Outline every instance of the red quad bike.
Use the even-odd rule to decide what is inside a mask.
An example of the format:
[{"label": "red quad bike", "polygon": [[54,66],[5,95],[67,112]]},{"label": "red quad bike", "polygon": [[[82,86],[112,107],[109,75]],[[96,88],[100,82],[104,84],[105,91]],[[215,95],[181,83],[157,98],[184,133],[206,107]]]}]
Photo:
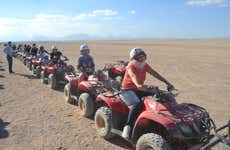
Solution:
[{"label": "red quad bike", "polygon": [[22,61],[22,58],[23,52],[19,51],[17,54],[17,58],[21,61]]},{"label": "red quad bike", "polygon": [[103,70],[106,71],[108,71],[108,76],[112,79],[117,81],[121,84],[122,81],[125,73],[126,67],[127,66],[129,62],[127,61],[117,61],[117,63],[105,64],[107,65],[105,65]]},{"label": "red quad bike", "polygon": [[22,60],[24,65],[26,65],[26,57],[30,54],[28,54],[24,52],[22,56]]},{"label": "red quad bike", "polygon": [[35,74],[37,78],[40,78],[41,76],[42,66],[48,66],[49,60],[48,56],[43,59],[45,60],[41,60],[43,61],[37,59],[37,58],[32,60],[32,66],[33,74]]},{"label": "red quad bike", "polygon": [[44,84],[48,84],[48,80],[49,74],[53,74],[54,73],[54,69],[56,65],[57,64],[54,64],[50,62],[49,63],[48,65],[41,65],[41,75],[40,73],[41,77],[41,82]]},{"label": "red quad bike", "polygon": [[[214,136],[212,136],[212,137],[209,142],[209,143],[206,144],[201,147],[201,150],[210,150],[210,148],[212,148],[214,146],[219,143],[223,143],[223,150],[230,150],[230,119],[227,124],[221,127],[217,128],[216,127],[214,123],[215,122],[211,122],[213,123]],[[220,134],[220,132],[226,129],[227,127],[228,129],[228,133],[223,135]]]},{"label": "red quad bike", "polygon": [[[152,149],[156,150],[181,149],[187,149],[193,145],[196,146],[202,142],[207,140],[210,134],[211,124],[211,120],[207,111],[203,108],[193,104],[187,103],[177,103],[175,97],[178,94],[175,94],[171,91],[167,91],[159,90],[158,87],[149,87],[147,92],[151,93],[146,97],[142,97],[142,101],[139,112],[138,111],[134,126],[131,132],[129,139],[126,139],[138,150],[143,150]],[[129,107],[125,103],[121,95],[120,96],[121,92],[110,93],[106,92],[99,95],[96,99],[96,106],[97,110],[95,114],[95,123],[96,129],[98,133],[101,137],[105,139],[109,139],[117,135],[122,136],[122,130],[125,124],[129,110]]]},{"label": "red quad bike", "polygon": [[37,59],[36,58],[36,56],[30,55],[25,59],[27,59],[26,61],[26,65],[29,69],[31,72],[33,68],[32,69],[33,60]]},{"label": "red quad bike", "polygon": [[73,104],[78,105],[81,111],[83,117],[90,117],[94,114],[95,110],[95,100],[97,96],[101,93],[108,91],[110,84],[118,84],[116,81],[112,80],[107,80],[105,75],[104,75],[103,71],[99,70],[97,71],[96,71],[95,75],[91,75],[86,79],[81,79],[83,78],[78,76],[76,77],[66,77],[69,78],[69,83],[65,85],[64,92],[65,98],[67,102]]},{"label": "red quad bike", "polygon": [[49,73],[48,78],[48,83],[51,89],[56,89],[59,85],[60,84],[65,84],[69,81],[65,78],[66,74],[72,74],[76,73],[74,71],[74,67],[72,65],[68,65],[62,60],[57,63],[57,64],[53,66],[53,71]]}]

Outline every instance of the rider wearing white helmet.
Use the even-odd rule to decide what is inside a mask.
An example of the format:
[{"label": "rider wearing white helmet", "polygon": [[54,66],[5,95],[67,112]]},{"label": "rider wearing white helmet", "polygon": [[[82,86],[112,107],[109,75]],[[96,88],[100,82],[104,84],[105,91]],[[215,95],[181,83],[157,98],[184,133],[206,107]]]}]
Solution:
[{"label": "rider wearing white helmet", "polygon": [[128,115],[128,119],[124,128],[123,129],[122,137],[127,138],[129,137],[130,130],[131,131],[135,121],[135,116],[138,111],[138,110],[140,103],[140,99],[144,96],[146,96],[150,94],[146,92],[146,87],[144,84],[146,78],[146,74],[148,73],[156,78],[161,81],[167,84],[168,88],[174,89],[173,88],[175,87],[146,63],[147,56],[143,49],[141,48],[133,48],[130,52],[130,61],[126,69],[126,70],[123,81],[122,82],[122,88],[121,86],[122,91],[121,95],[123,96],[126,103],[128,105],[133,106],[130,110]]},{"label": "rider wearing white helmet", "polygon": [[82,44],[80,47],[80,56],[77,61],[77,69],[81,72],[87,76],[91,75],[93,74],[95,70],[95,66],[92,56],[89,55],[90,50],[88,46],[86,44]]}]

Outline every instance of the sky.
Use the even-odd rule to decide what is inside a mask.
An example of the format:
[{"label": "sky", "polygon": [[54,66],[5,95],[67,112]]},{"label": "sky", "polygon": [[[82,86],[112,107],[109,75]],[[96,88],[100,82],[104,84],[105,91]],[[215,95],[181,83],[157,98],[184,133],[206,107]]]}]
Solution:
[{"label": "sky", "polygon": [[230,0],[19,0],[7,0],[1,2],[0,13],[0,41],[5,41],[10,40],[14,41],[31,40],[79,40],[84,39],[88,40],[101,39],[140,39],[185,38],[230,38]]}]

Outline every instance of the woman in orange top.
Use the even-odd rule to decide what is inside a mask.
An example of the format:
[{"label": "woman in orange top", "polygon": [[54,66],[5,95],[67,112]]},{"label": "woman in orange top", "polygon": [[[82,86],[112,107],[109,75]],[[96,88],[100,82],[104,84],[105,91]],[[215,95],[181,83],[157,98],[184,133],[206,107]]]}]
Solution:
[{"label": "woman in orange top", "polygon": [[158,73],[145,62],[147,58],[147,57],[144,51],[140,48],[135,48],[131,50],[130,54],[130,58],[131,60],[128,65],[126,69],[126,70],[122,84],[122,88],[121,86],[122,91],[121,95],[122,95],[127,105],[131,105],[132,107],[129,112],[128,117],[128,119],[124,128],[123,129],[122,137],[127,138],[129,138],[129,134],[133,126],[135,120],[134,120],[139,107],[141,97],[149,95],[150,94],[144,91],[146,91],[146,87],[144,84],[146,78],[146,74],[147,72],[159,80],[165,83],[170,89],[174,89],[174,86]]}]

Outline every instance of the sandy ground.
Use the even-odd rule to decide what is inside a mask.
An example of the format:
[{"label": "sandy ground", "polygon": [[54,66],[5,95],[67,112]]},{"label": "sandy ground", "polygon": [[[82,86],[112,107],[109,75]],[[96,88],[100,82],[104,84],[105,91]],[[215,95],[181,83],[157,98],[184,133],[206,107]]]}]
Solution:
[{"label": "sandy ground", "polygon": [[[68,104],[64,101],[62,89],[55,91],[40,83],[40,80],[34,78],[31,73],[20,61],[14,59],[14,64],[13,68],[16,74],[8,74],[6,58],[1,49],[0,54],[0,150],[66,150],[89,150],[94,149],[99,150],[104,149],[108,150],[117,149],[130,149],[129,145],[121,139],[115,139],[108,141],[99,138],[96,133],[93,120],[81,117],[77,107]],[[190,102],[201,106],[207,109],[214,120],[219,125],[224,124],[230,117],[230,44],[230,40],[157,40],[153,41],[87,41],[97,66],[97,68],[101,68],[103,64],[123,59],[127,60],[130,49],[134,47],[143,47],[148,55],[148,63],[161,73],[165,77],[174,84],[176,88],[180,90],[180,94],[178,98],[178,102]],[[69,63],[74,65],[76,57],[79,55],[79,45],[85,41],[78,42],[44,42],[42,44],[49,48],[52,43],[57,44],[62,50],[64,54],[70,59]],[[147,83],[158,85],[164,88],[163,84],[148,76]]]}]

